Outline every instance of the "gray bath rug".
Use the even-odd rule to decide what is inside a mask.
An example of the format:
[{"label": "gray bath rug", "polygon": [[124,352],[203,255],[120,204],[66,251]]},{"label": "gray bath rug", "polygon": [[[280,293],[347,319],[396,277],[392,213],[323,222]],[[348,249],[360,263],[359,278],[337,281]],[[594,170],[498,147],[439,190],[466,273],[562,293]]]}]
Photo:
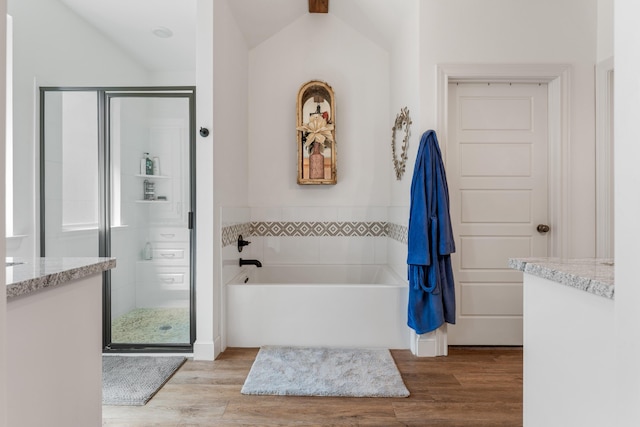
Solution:
[{"label": "gray bath rug", "polygon": [[268,346],[260,349],[241,391],[242,394],[261,395],[326,396],[359,397],[406,397],[410,394],[405,386],[389,351],[385,349],[351,349],[295,347],[274,347]]},{"label": "gray bath rug", "polygon": [[121,405],[140,406],[145,405],[168,380],[179,367],[187,360],[183,356],[164,356],[160,357],[150,356],[103,356],[102,383],[102,405]]}]

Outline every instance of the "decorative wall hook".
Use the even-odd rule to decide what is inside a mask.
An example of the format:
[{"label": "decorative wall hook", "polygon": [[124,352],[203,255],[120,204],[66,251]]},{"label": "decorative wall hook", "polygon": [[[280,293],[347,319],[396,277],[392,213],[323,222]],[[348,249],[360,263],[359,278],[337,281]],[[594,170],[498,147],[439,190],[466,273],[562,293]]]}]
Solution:
[{"label": "decorative wall hook", "polygon": [[[392,130],[392,140],[391,144],[392,150],[393,162],[397,180],[401,180],[403,173],[404,175],[407,158],[407,148],[410,135],[410,126],[412,122],[409,115],[408,107],[404,107],[396,117]],[[396,150],[396,131],[403,130],[404,128],[404,137],[402,143],[402,150],[399,158],[397,157]]]}]

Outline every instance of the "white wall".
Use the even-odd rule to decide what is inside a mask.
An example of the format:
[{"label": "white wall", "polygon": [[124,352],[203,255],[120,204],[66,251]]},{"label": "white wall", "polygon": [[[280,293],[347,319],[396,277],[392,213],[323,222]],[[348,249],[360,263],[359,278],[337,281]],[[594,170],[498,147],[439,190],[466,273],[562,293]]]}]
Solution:
[{"label": "white wall", "polygon": [[572,238],[568,252],[571,257],[593,256],[595,252],[595,193],[593,184],[595,177],[594,92],[594,66],[596,58],[596,0],[542,0],[533,2],[526,0],[490,0],[479,2],[474,0],[420,1],[420,67],[421,121],[424,129],[434,128],[437,122],[435,72],[437,64],[462,63],[567,63],[572,65],[570,94],[571,98],[570,123],[570,159],[571,163],[569,203],[572,215],[568,230]]},{"label": "white wall", "polygon": [[[412,123],[410,127],[411,133],[408,146],[405,172],[401,180],[397,180],[393,166],[391,167],[389,176],[390,186],[390,206],[388,214],[388,222],[404,226],[408,225],[410,199],[410,190],[414,165],[422,133],[428,129],[423,127],[421,121],[422,117],[420,109],[420,87],[429,83],[421,81],[419,40],[420,29],[419,14],[420,6],[418,0],[405,2],[404,21],[399,27],[390,53],[391,57],[390,66],[391,110],[388,122],[393,125],[396,116],[402,107],[408,107]],[[406,277],[406,269],[407,245],[394,239],[388,239],[388,263],[402,278]],[[404,135],[403,131],[396,131],[396,158],[400,159],[402,142]],[[389,146],[384,149],[391,160],[391,150]]]},{"label": "white wall", "polygon": [[[205,138],[196,134],[196,210],[195,214],[196,230],[196,341],[194,345],[194,360],[213,360],[215,355],[213,337],[213,319],[214,307],[214,245],[214,203],[212,193],[214,187],[212,166],[213,160],[213,138],[212,134]],[[214,2],[207,0],[197,0],[196,72],[196,126],[213,130],[213,84]]]},{"label": "white wall", "polygon": [[154,86],[194,86],[196,83],[195,69],[194,71],[177,71],[171,72],[167,71],[163,72],[152,72],[150,76],[149,85]]},{"label": "white wall", "polygon": [[637,125],[640,108],[640,57],[637,50],[640,45],[640,27],[637,22],[640,6],[636,0],[615,0],[615,70],[616,76],[615,97],[615,213],[615,263],[616,291],[614,332],[616,341],[615,358],[607,363],[614,363],[616,367],[617,426],[636,426],[640,424],[640,363],[640,309],[640,292],[638,272],[638,255],[640,251],[640,194],[636,185],[640,180],[640,170],[637,165],[640,154],[640,129]]},{"label": "white wall", "polygon": [[149,79],[148,72],[87,23],[56,0],[12,0],[7,11],[13,16],[14,30],[14,107],[14,181],[15,185],[14,222],[14,234],[28,236],[13,255],[32,256],[37,253],[37,212],[39,208],[37,203],[38,185],[38,141],[37,86],[146,85]]},{"label": "white wall", "polygon": [[[199,288],[206,285],[210,287],[204,297],[208,299],[197,304],[212,304],[208,307],[207,318],[201,321],[208,323],[202,327],[210,328],[211,334],[216,343],[215,354],[219,353],[222,348],[221,338],[223,321],[223,259],[221,243],[222,207],[246,207],[248,190],[247,153],[247,92],[248,48],[229,8],[228,0],[216,0],[213,5],[213,77],[213,103],[211,116],[213,121],[212,136],[204,141],[214,144],[210,155],[207,151],[207,158],[199,160],[202,168],[213,169],[211,177],[213,185],[203,188],[198,187],[198,206],[206,199],[213,200],[210,213],[213,223],[213,228],[206,238],[211,240],[212,257],[204,262],[210,267],[211,279],[205,283],[198,283]],[[243,218],[236,218],[232,215],[224,221],[242,222]],[[202,223],[202,215],[200,215],[199,228]]]},{"label": "white wall", "polygon": [[[390,125],[389,120],[389,56],[387,52],[331,14],[321,15],[305,14],[273,36],[251,50],[249,56],[249,203],[252,207],[285,206],[387,206],[389,201],[389,171],[391,166],[389,152]],[[334,89],[336,105],[337,184],[333,186],[300,185],[296,184],[296,102],[298,91],[303,84],[314,79],[325,81]]]},{"label": "white wall", "polygon": [[[7,381],[6,362],[7,357],[6,332],[6,292],[5,279],[4,275],[0,275],[0,427],[6,427],[7,401],[7,394],[6,385]],[[0,89],[0,240],[6,236],[5,228],[5,141],[6,91]],[[6,21],[0,19],[0,87],[6,87]],[[6,16],[6,0],[0,0],[0,16]],[[5,255],[5,248],[0,245],[0,259],[4,259]]]},{"label": "white wall", "polygon": [[[304,14],[249,52],[248,190],[252,221],[335,222],[364,221],[386,221],[392,163],[390,159],[390,115],[389,52],[332,14],[322,15]],[[326,81],[334,89],[336,117],[337,184],[329,186],[301,185],[296,184],[297,167],[296,102],[300,86],[311,80]],[[287,264],[385,264],[387,257],[386,238],[369,236],[350,237],[342,236],[251,236],[250,255],[268,265]]]},{"label": "white wall", "polygon": [[214,195],[217,207],[224,206],[246,206],[248,191],[247,147],[248,141],[248,48],[228,5],[229,0],[215,1],[214,20],[214,116],[215,164],[214,171],[217,184]]},{"label": "white wall", "polygon": [[[429,129],[423,128],[421,122],[420,99],[420,89],[421,85],[430,86],[430,82],[423,82],[420,67],[420,56],[419,41],[420,29],[419,14],[420,6],[418,0],[412,0],[405,3],[404,21],[399,27],[390,54],[390,101],[391,109],[388,121],[392,126],[396,116],[402,107],[408,107],[412,121],[410,138],[407,155],[406,170],[401,180],[397,180],[393,166],[390,170],[391,189],[390,187],[390,206],[409,206],[409,201],[413,167],[422,133]],[[403,132],[396,132],[396,157],[400,158]],[[391,160],[390,134],[385,149],[386,157]]]}]

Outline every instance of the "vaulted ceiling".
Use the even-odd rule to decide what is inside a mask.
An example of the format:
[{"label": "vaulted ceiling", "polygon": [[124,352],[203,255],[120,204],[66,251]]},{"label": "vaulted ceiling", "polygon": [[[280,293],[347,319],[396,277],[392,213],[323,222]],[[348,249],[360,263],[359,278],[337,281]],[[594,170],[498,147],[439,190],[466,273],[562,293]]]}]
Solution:
[{"label": "vaulted ceiling", "polygon": [[[411,13],[408,8],[417,0],[334,0],[329,3],[329,14],[333,15],[364,35],[377,44],[387,49],[391,48],[397,26],[401,24],[406,14]],[[250,48],[255,47],[300,17],[308,12],[308,0],[230,0],[229,5],[243,34]]]},{"label": "vaulted ceiling", "polygon": [[[59,0],[124,49],[151,71],[175,71],[192,70],[195,66],[195,51],[197,8],[197,0]],[[334,0],[329,3],[329,13],[355,29],[374,42],[387,50],[391,48],[395,31],[409,12],[407,8],[418,0]],[[228,0],[229,6],[249,48],[253,48],[308,12],[308,0]],[[160,39],[151,32],[158,27],[169,28],[174,36]]]}]

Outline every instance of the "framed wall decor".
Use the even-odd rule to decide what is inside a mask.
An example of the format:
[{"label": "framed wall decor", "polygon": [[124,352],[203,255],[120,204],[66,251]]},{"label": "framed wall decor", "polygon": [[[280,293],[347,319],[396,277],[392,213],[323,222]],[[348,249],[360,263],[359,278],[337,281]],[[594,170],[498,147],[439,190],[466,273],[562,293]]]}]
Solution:
[{"label": "framed wall decor", "polygon": [[[410,137],[410,126],[412,122],[410,118],[408,107],[404,107],[396,117],[392,130],[392,140],[391,144],[392,152],[392,158],[397,181],[401,180],[406,168],[408,141]],[[402,143],[400,156],[398,158],[396,151],[396,133],[399,131],[404,132]]]},{"label": "framed wall decor", "polygon": [[297,100],[297,119],[296,123],[297,137],[297,183],[303,185],[310,184],[320,185],[324,184],[333,185],[337,183],[335,123],[335,99],[333,89],[325,82],[315,80],[305,83],[299,90]]}]

